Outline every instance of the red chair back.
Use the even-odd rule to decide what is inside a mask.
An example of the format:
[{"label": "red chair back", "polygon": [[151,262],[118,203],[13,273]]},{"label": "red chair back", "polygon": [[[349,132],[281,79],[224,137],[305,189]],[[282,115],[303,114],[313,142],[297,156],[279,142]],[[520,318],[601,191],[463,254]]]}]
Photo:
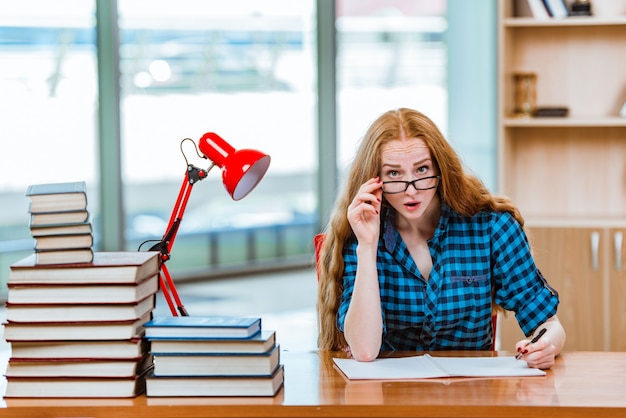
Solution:
[{"label": "red chair back", "polygon": [[314,245],[315,257],[317,276],[318,282],[319,280],[319,261],[321,248],[325,237],[325,234],[321,233],[314,235]]}]

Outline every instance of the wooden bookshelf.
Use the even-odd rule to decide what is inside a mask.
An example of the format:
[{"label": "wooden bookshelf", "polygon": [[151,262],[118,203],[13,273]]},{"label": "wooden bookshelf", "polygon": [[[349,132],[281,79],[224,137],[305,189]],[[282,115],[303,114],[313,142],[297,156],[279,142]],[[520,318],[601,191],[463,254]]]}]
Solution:
[{"label": "wooden bookshelf", "polygon": [[[621,260],[626,254],[622,240],[626,231],[626,119],[618,114],[626,98],[626,0],[592,0],[592,6],[602,14],[544,20],[514,16],[515,0],[499,1],[498,22],[498,186],[501,193],[510,196],[523,212],[538,265],[550,283],[561,293],[561,303],[558,314],[568,333],[567,349],[626,350],[626,340],[614,337],[626,333],[626,321],[614,317],[626,318],[626,304],[618,302],[626,297],[624,264]],[[565,106],[569,111],[566,117],[538,118],[519,118],[515,116],[515,90],[513,73],[531,72],[536,74],[536,103],[538,107]],[[502,321],[502,349],[509,349],[522,335],[512,317]]]}]

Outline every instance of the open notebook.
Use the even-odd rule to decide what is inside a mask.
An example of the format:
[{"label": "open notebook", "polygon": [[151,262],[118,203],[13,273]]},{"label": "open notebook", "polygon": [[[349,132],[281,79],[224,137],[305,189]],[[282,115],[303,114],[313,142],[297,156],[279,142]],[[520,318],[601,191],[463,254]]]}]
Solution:
[{"label": "open notebook", "polygon": [[539,369],[529,368],[524,360],[516,360],[514,356],[498,357],[434,357],[426,353],[425,355],[395,358],[385,358],[377,359],[371,362],[360,362],[353,359],[333,358],[335,364],[348,379],[400,380],[407,379],[417,379],[451,377],[501,377],[524,376],[542,376],[547,373]]}]

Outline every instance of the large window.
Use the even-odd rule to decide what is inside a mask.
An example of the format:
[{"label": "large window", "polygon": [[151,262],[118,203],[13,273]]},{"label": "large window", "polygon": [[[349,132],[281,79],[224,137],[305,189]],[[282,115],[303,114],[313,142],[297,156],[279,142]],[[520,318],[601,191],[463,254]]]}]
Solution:
[{"label": "large window", "polygon": [[[236,148],[256,148],[271,155],[272,162],[266,178],[249,196],[240,201],[233,202],[222,187],[218,169],[214,169],[205,181],[195,186],[174,246],[170,266],[177,272],[209,268],[220,270],[234,266],[258,266],[262,263],[311,255],[311,238],[315,224],[315,129],[313,0],[285,0],[209,2],[201,0],[181,0],[173,7],[170,1],[119,0],[122,84],[122,127],[127,237],[129,247],[134,248],[146,239],[159,239],[164,231],[185,173],[186,163],[180,149],[181,140],[188,137],[196,141],[206,132],[216,132]],[[190,141],[181,144],[190,163],[207,168],[207,161],[198,159]]]},{"label": "large window", "polygon": [[[198,158],[188,137],[196,142],[205,132],[216,132],[237,148],[257,148],[271,155],[272,161],[267,177],[246,199],[233,202],[222,187],[220,172],[215,168],[204,181],[195,186],[168,263],[174,276],[214,273],[281,263],[288,265],[312,261],[312,238],[318,227],[316,175],[317,170],[316,21],[316,0],[233,0],[225,2],[182,0],[175,3],[163,0],[117,0],[119,20],[121,87],[120,108],[125,250],[146,249],[163,235],[186,171],[186,161],[208,169],[207,160]],[[0,157],[0,280],[6,284],[9,264],[32,252],[25,193],[28,184],[86,180],[98,247],[99,186],[98,125],[98,99],[95,0],[24,0],[0,4],[0,130],[4,147]],[[383,111],[402,106],[418,108],[434,119],[445,132],[447,125],[446,24],[446,0],[377,1],[337,0],[337,85],[338,167],[346,167],[367,125]]]}]

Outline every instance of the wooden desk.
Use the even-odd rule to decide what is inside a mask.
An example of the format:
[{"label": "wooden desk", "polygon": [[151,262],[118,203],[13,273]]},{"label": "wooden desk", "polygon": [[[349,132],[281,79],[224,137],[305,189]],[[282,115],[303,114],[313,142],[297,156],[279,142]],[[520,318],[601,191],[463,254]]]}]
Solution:
[{"label": "wooden desk", "polygon": [[[414,382],[375,382],[371,381],[347,382],[332,366],[332,355],[313,352],[282,352],[282,359],[286,374],[284,388],[273,398],[148,398],[142,396],[132,399],[6,399],[6,408],[0,408],[0,416],[23,417],[168,417],[299,417],[364,417],[368,416],[391,417],[548,417],[626,417],[626,352],[580,352],[564,353],[546,376],[538,377],[488,379],[449,379]],[[490,351],[473,355],[499,355]],[[456,352],[449,355],[461,355],[468,354]]]}]

